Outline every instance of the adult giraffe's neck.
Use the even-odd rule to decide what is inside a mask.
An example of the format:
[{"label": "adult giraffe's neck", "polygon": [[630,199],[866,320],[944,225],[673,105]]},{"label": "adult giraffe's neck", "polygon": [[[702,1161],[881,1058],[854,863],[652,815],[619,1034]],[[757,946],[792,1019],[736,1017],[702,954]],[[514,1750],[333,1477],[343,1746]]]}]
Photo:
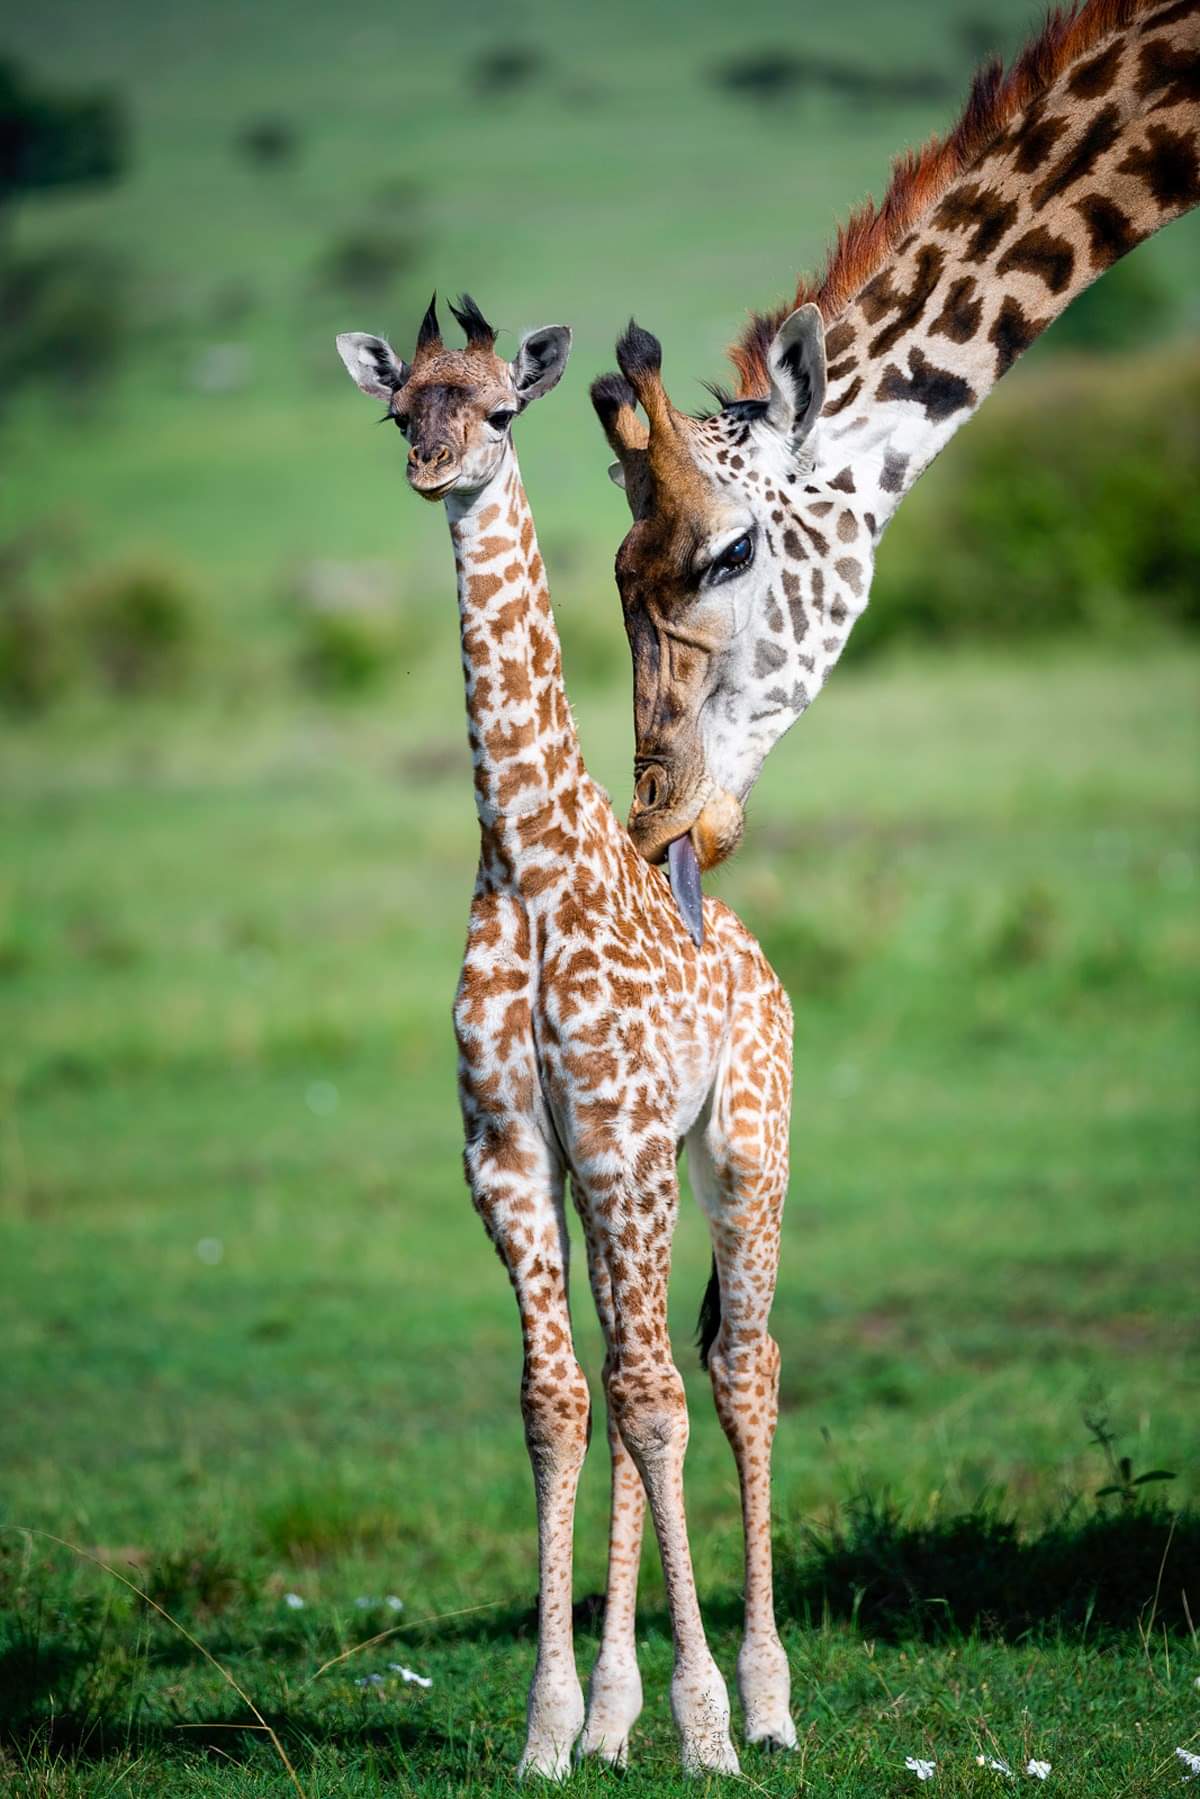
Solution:
[{"label": "adult giraffe's neck", "polygon": [[560,648],[531,511],[511,443],[499,469],[487,486],[472,496],[451,496],[446,503],[455,552],[469,739],[473,759],[476,805],[486,844],[508,865],[546,853],[539,824],[565,804],[568,813],[585,771],[563,683]]},{"label": "adult giraffe's neck", "polygon": [[1058,48],[1053,78],[1037,81],[1033,63],[1023,103],[989,130],[951,181],[932,180],[929,204],[883,267],[868,279],[826,334],[829,386],[821,429],[831,463],[854,461],[860,494],[875,476],[880,527],[908,488],[1021,354],[1088,284],[1134,246],[1200,201],[1200,0],[1090,0]]}]

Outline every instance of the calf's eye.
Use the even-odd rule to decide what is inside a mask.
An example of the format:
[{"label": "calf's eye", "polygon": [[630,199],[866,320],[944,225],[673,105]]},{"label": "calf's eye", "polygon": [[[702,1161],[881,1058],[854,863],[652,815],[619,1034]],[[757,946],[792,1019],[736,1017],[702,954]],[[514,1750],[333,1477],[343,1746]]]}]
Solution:
[{"label": "calf's eye", "polygon": [[488,416],[487,420],[488,424],[498,431],[503,431],[508,427],[515,415],[514,411],[509,409],[501,409]]}]

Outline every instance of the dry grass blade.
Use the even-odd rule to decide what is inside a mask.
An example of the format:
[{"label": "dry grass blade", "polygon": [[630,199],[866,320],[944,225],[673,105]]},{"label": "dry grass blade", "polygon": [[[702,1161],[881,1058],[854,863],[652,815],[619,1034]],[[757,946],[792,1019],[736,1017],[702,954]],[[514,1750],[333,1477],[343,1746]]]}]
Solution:
[{"label": "dry grass blade", "polygon": [[309,1799],[305,1789],[278,1735],[231,1673],[215,1658],[207,1648],[160,1604],[121,1572],[84,1548],[45,1530],[18,1524],[11,1524],[2,1527],[20,1533],[28,1539],[38,1538],[56,1544],[96,1566],[120,1582],[163,1618],[212,1665],[248,1708],[257,1721],[257,1725],[268,1737],[291,1781],[301,1799]]},{"label": "dry grass blade", "polygon": [[355,1655],[404,1631],[498,1607],[503,1601],[497,1600],[470,1607],[404,1622],[388,1628],[372,1637],[354,1645],[322,1664],[303,1684],[307,1686],[328,1670]]}]

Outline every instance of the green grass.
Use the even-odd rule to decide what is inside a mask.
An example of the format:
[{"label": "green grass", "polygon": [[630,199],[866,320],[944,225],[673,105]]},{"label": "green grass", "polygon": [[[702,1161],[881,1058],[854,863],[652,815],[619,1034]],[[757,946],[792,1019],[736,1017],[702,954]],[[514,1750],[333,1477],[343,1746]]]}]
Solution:
[{"label": "green grass", "polygon": [[[531,1498],[516,1401],[519,1353],[511,1296],[461,1188],[449,1011],[475,846],[447,617],[435,623],[429,670],[361,708],[74,706],[4,738],[0,1198],[4,1518],[125,1555],[281,1728],[310,1794],[508,1788],[519,1742],[535,1572]],[[745,853],[719,881],[776,958],[797,1007],[794,1167],[774,1328],[785,1358],[775,1501],[784,1542],[858,1492],[886,1493],[917,1523],[996,1499],[1031,1529],[1106,1478],[1081,1414],[1105,1406],[1137,1468],[1174,1469],[1173,1504],[1197,1501],[1196,1031],[1196,658],[1192,651],[1118,659],[1076,651],[1029,662],[994,654],[883,663],[840,679],[763,776]],[[1052,1760],[1056,1792],[1093,1795],[1160,1791],[1174,1744],[1195,1741],[1197,1653],[1187,1635],[1069,1635],[1049,1619],[1021,1641],[875,1642],[844,1621],[788,1618],[803,1760],[747,1765],[769,1794],[894,1793],[914,1784],[903,1757],[931,1753],[945,1765],[939,1792],[993,1791],[973,1754]],[[24,1794],[284,1792],[273,1750],[249,1734],[207,1728],[247,1717],[218,1674],[104,1576],[43,1541],[7,1536],[1,1568],[7,1788]],[[688,1469],[693,1543],[719,1660],[732,1671],[740,1549],[733,1468],[688,1342],[707,1266],[703,1227],[689,1205],[679,1227],[672,1317],[695,1420]],[[645,1571],[647,1709],[629,1789],[667,1791],[674,1780],[661,1577],[649,1551]],[[628,789],[626,700],[585,693],[580,718],[590,762],[619,796]],[[584,1470],[575,1592],[603,1586],[603,1439]],[[394,1592],[414,1621],[477,1605],[495,1609],[408,1632],[313,1681],[321,1662],[394,1620],[354,1600]],[[435,1685],[356,1689],[349,1671],[382,1671],[405,1660]],[[581,1296],[577,1332],[595,1386],[598,1333]]]}]

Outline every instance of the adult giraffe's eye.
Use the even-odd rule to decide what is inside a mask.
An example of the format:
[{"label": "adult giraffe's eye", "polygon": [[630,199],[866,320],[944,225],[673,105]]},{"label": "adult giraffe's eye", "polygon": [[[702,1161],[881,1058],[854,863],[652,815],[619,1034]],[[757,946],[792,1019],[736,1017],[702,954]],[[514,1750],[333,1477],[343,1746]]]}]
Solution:
[{"label": "adult giraffe's eye", "polygon": [[487,423],[499,432],[503,432],[510,424],[515,415],[514,411],[510,409],[502,409],[488,415]]},{"label": "adult giraffe's eye", "polygon": [[397,427],[401,432],[406,434],[408,430],[410,421],[409,415],[405,414],[393,414],[394,421]]},{"label": "adult giraffe's eye", "polygon": [[752,533],[745,533],[721,552],[709,566],[709,581],[719,582],[737,575],[752,563],[754,555],[754,539]]}]

